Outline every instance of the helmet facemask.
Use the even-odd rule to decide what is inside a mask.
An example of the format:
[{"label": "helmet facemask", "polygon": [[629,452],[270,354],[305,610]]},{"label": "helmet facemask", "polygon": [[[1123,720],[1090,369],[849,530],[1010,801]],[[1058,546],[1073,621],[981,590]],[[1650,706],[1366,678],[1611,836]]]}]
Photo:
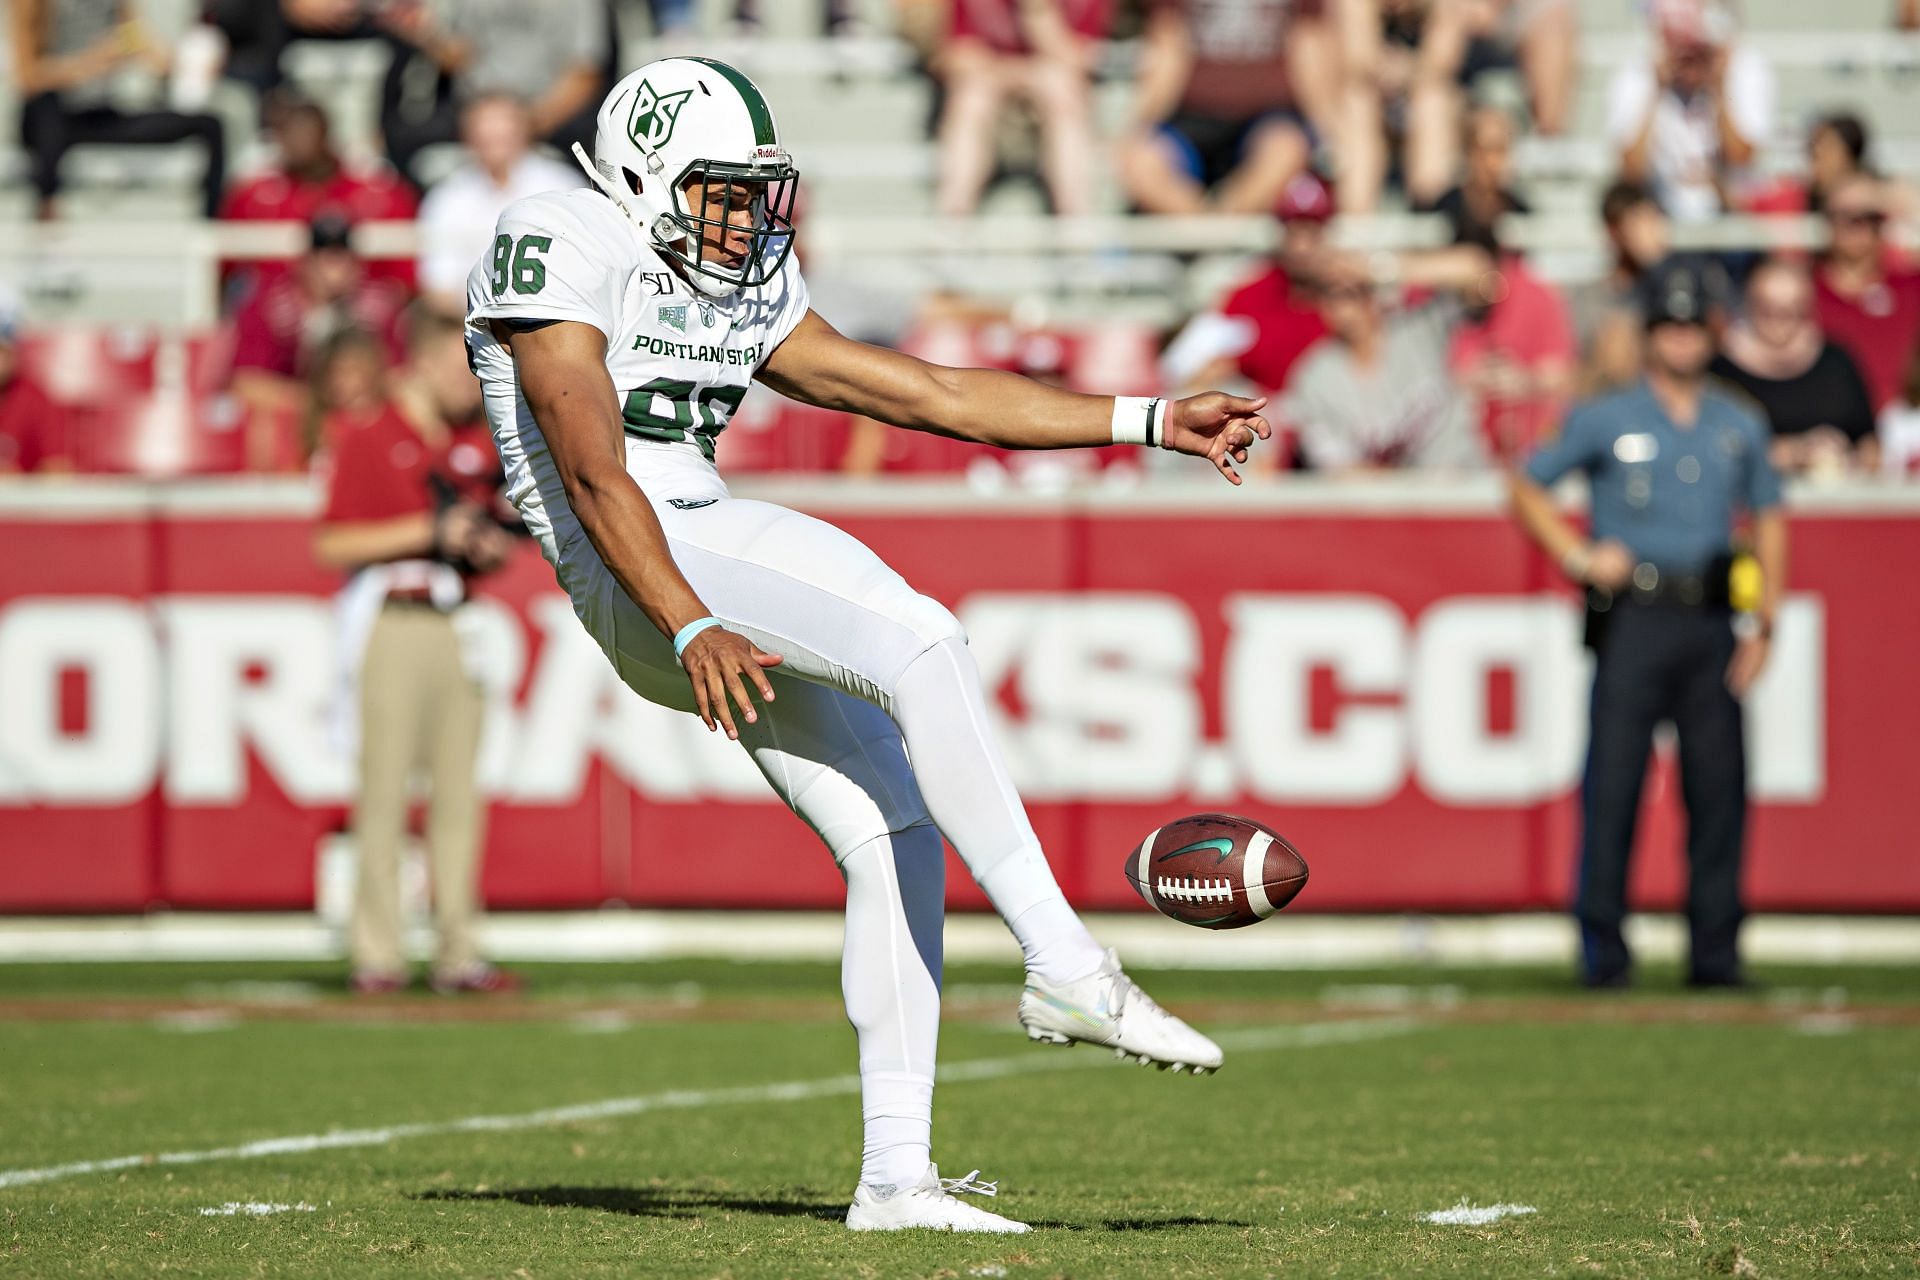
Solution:
[{"label": "helmet facemask", "polygon": [[[704,159],[691,161],[672,184],[672,212],[656,220],[650,231],[657,248],[689,273],[689,281],[703,293],[719,297],[744,288],[759,288],[775,279],[793,247],[793,215],[797,193],[797,172],[783,149],[768,147],[766,158],[744,164]],[[732,189],[744,185],[752,192],[750,227],[738,226]],[[726,244],[744,231],[748,237],[747,248],[737,264],[726,261]]]}]

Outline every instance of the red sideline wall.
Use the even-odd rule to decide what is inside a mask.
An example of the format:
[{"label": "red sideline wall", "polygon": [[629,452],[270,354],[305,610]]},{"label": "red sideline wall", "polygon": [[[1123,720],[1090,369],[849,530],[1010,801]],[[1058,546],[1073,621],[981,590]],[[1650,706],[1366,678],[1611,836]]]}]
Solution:
[{"label": "red sideline wall", "polygon": [[[1587,680],[1573,600],[1508,525],[1494,487],[1382,484],[985,500],[960,488],[740,487],[840,522],[961,616],[986,675],[1014,771],[1068,895],[1088,908],[1134,908],[1119,862],[1146,831],[1186,811],[1229,808],[1269,822],[1299,843],[1315,870],[1302,910],[1517,910],[1561,906],[1570,883]],[[289,485],[0,487],[0,903],[0,911],[109,912],[151,908],[299,909],[312,904],[316,841],[341,825],[352,772],[331,724],[337,681],[328,577],[309,560],[311,493]],[[812,907],[837,904],[841,882],[808,831],[769,800],[745,757],[691,720],[647,707],[618,686],[532,552],[491,583],[476,628],[495,705],[482,755],[493,804],[484,890],[493,907],[686,906]],[[1920,870],[1910,816],[1920,765],[1920,609],[1911,586],[1920,557],[1920,494],[1866,489],[1804,494],[1795,501],[1793,591],[1771,672],[1749,708],[1756,801],[1747,885],[1760,910],[1920,911]],[[1651,774],[1635,892],[1644,906],[1673,906],[1684,884],[1671,762],[1664,755]],[[981,902],[956,862],[949,880],[956,905]]]}]

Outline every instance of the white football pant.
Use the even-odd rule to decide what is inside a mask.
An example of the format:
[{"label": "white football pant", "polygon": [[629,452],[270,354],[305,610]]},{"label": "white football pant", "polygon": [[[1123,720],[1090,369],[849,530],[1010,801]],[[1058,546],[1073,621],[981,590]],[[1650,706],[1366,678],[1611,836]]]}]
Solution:
[{"label": "white football pant", "polygon": [[[1064,983],[1099,967],[1103,954],[1061,895],[990,731],[980,680],[956,618],[944,606],[918,593],[862,543],[827,523],[768,503],[724,497],[680,509],[649,491],[679,568],[716,618],[785,662],[768,673],[778,695],[752,726],[735,714],[742,742],[777,793],[828,845],[848,884],[842,991],[859,1041],[866,1137],[862,1182],[913,1186],[928,1164],[944,914],[943,832],[1014,933],[1030,970]],[[630,687],[656,703],[692,712],[692,690],[669,642],[621,589],[563,503],[535,493],[515,495],[582,621]]]}]

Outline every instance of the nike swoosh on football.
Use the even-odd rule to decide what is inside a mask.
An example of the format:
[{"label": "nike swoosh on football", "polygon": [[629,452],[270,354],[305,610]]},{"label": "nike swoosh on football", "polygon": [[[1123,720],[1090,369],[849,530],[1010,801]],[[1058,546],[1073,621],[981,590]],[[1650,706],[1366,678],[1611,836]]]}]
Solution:
[{"label": "nike swoosh on football", "polygon": [[1208,849],[1215,850],[1217,857],[1217,865],[1224,862],[1233,850],[1233,842],[1230,838],[1221,837],[1193,843],[1158,857],[1155,862],[1164,862],[1198,850]]}]

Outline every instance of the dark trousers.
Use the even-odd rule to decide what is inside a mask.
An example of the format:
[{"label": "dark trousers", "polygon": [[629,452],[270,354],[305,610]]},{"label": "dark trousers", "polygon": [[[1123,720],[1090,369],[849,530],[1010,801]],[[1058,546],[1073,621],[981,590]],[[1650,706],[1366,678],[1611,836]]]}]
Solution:
[{"label": "dark trousers", "polygon": [[[397,111],[382,122],[388,160],[399,173],[417,186],[425,186],[413,167],[419,154],[432,145],[460,141],[461,104],[447,98],[416,118]],[[570,147],[577,142],[591,155],[593,151],[600,99],[596,97],[580,112],[539,139],[559,151],[567,163],[571,164]]]},{"label": "dark trousers", "polygon": [[1740,882],[1747,799],[1742,709],[1724,683],[1735,642],[1726,611],[1623,601],[1616,604],[1598,654],[1592,701],[1590,742],[1583,792],[1584,830],[1575,913],[1581,928],[1586,979],[1599,984],[1624,978],[1632,963],[1622,935],[1629,863],[1653,734],[1660,721],[1671,720],[1679,733],[1681,788],[1686,808],[1692,979],[1719,983],[1739,978],[1737,935],[1743,916]]},{"label": "dark trousers", "polygon": [[203,212],[209,219],[217,214],[225,182],[226,168],[224,131],[221,121],[211,114],[185,114],[167,111],[125,113],[109,106],[69,108],[62,104],[57,94],[47,93],[28,98],[21,107],[21,140],[30,157],[32,183],[43,200],[54,198],[61,188],[60,167],[67,151],[74,145],[93,143],[156,145],[197,139],[207,152],[202,194]]},{"label": "dark trousers", "polygon": [[[459,141],[461,108],[450,76],[436,75],[431,97],[411,91],[418,71],[428,66],[424,56],[397,41],[381,93],[381,129],[389,162],[405,178],[417,186],[424,186],[414,168],[419,153],[432,145]],[[577,142],[590,156],[594,149],[601,96],[625,74],[616,10],[610,0],[602,7],[607,54],[600,68],[604,85],[573,117],[556,125],[538,139],[554,148],[568,162],[571,147]]]},{"label": "dark trousers", "polygon": [[[826,34],[832,34],[852,20],[852,0],[824,0],[822,7],[822,24]],[[761,0],[735,0],[734,8],[736,21],[745,24],[758,25],[761,19]],[[663,6],[656,0],[655,7],[656,12],[663,7],[673,7],[669,5]]]},{"label": "dark trousers", "polygon": [[387,38],[384,28],[367,17],[339,29],[314,29],[297,25],[285,15],[282,4],[272,0],[207,0],[203,7],[205,17],[225,35],[230,47],[223,74],[264,94],[280,90],[285,80],[283,59],[287,46],[296,40],[351,41]]}]

